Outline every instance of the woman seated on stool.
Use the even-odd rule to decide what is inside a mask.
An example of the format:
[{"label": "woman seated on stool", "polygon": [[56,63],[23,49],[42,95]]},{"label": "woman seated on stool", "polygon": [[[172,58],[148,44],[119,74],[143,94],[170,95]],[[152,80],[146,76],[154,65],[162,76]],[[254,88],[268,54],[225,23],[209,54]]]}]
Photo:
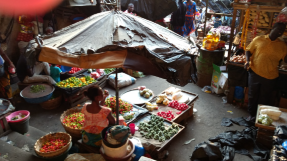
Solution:
[{"label": "woman seated on stool", "polygon": [[102,141],[101,134],[102,130],[108,126],[109,125],[113,125],[115,124],[115,120],[113,116],[112,117],[111,109],[103,106],[105,102],[106,97],[109,95],[108,91],[104,91],[98,86],[93,86],[88,89],[88,90],[84,92],[85,96],[89,98],[92,102],[91,104],[85,104],[81,111],[84,115],[85,120],[84,124],[83,129],[82,139],[85,144],[96,147],[100,147],[101,145],[101,139]]}]

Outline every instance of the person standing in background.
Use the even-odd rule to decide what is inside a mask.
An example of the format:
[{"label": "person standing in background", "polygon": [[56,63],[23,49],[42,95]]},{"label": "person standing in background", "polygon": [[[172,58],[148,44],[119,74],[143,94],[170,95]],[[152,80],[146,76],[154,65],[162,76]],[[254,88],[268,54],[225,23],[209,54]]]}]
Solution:
[{"label": "person standing in background", "polygon": [[184,33],[184,37],[188,36],[195,31],[196,27],[195,26],[195,15],[197,11],[196,7],[196,3],[195,2],[191,0],[187,0],[187,1],[183,3],[186,5],[186,9],[187,11],[185,17]]},{"label": "person standing in background", "polygon": [[125,12],[125,13],[129,13],[134,15],[137,16],[134,12],[133,14],[134,8],[134,4],[133,3],[129,3],[128,8]]},{"label": "person standing in background", "polygon": [[[7,67],[15,70],[15,67],[13,63],[9,58],[3,51],[0,47],[0,87],[0,98],[4,98],[9,100],[12,101],[12,90],[10,84],[10,77],[9,71],[8,73]],[[14,72],[10,72],[12,74],[16,73]]]},{"label": "person standing in background", "polygon": [[51,64],[50,69],[50,76],[53,78],[56,83],[60,82],[60,73],[62,72],[61,69],[54,64]]},{"label": "person standing in background", "polygon": [[282,23],[275,23],[269,35],[258,36],[254,38],[252,42],[248,46],[246,49],[246,59],[247,61],[245,65],[245,69],[247,69],[249,74],[248,81],[248,107],[249,117],[245,120],[250,121],[255,121],[257,112],[258,104],[270,105],[270,99],[274,90],[276,85],[276,81],[279,76],[278,66],[280,61],[283,60],[287,63],[287,47],[284,41],[280,38],[283,34],[286,28],[286,24]]},{"label": "person standing in background", "polygon": [[183,4],[182,0],[179,0],[178,3],[179,8],[175,11],[172,13],[171,18],[171,24],[173,28],[173,31],[182,36],[184,35],[184,31],[183,27],[185,23],[185,20],[186,8],[185,4]]}]

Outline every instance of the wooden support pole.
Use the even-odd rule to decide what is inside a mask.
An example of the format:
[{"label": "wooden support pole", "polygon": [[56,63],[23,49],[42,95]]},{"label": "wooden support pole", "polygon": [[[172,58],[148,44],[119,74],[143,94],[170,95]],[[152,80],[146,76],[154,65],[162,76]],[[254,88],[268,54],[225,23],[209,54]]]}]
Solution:
[{"label": "wooden support pole", "polygon": [[231,53],[232,44],[233,42],[234,32],[236,19],[237,9],[234,9],[233,12],[233,17],[231,27],[230,39],[228,52],[228,56],[227,60],[229,61]]},{"label": "wooden support pole", "polygon": [[207,17],[207,13],[209,0],[206,0],[206,5],[205,16],[205,20],[203,34],[205,38],[206,32],[206,27]]}]

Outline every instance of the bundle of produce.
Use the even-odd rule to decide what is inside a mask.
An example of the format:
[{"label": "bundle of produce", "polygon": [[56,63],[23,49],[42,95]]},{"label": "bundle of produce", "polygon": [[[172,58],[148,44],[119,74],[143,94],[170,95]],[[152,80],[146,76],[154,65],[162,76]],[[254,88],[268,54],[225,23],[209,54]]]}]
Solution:
[{"label": "bundle of produce", "polygon": [[152,104],[149,102],[144,103],[146,104],[146,106],[147,110],[151,112],[151,111],[159,109],[157,108],[159,107],[155,104]]},{"label": "bundle of produce", "polygon": [[271,125],[273,121],[268,115],[264,114],[260,114],[258,120],[258,122],[266,126],[270,126]]},{"label": "bundle of produce", "polygon": [[30,92],[33,93],[44,92],[45,88],[43,85],[32,85],[30,88]]},{"label": "bundle of produce", "polygon": [[78,113],[74,113],[67,116],[63,119],[62,123],[68,127],[72,128],[73,129],[82,129],[83,126],[85,121],[84,116],[84,114],[80,112],[76,112]]},{"label": "bundle of produce", "polygon": [[180,103],[177,101],[173,101],[169,103],[168,106],[176,109],[180,111],[186,111],[184,110],[188,109],[188,105],[184,103]]},{"label": "bundle of produce", "polygon": [[153,94],[152,90],[146,88],[141,90],[140,88],[139,91],[140,95],[146,98],[148,98],[152,96]]},{"label": "bundle of produce", "polygon": [[163,118],[155,115],[151,115],[151,120],[148,122],[147,123],[141,122],[139,125],[140,134],[147,139],[153,139],[158,140],[161,142],[162,142],[169,139],[179,131],[179,129],[178,125],[174,124],[173,124],[167,128],[165,127],[164,120]]},{"label": "bundle of produce", "polygon": [[97,82],[96,81],[95,79],[90,77],[91,76],[86,76],[84,77],[79,78],[73,77],[69,78],[65,80],[61,81],[56,84],[58,87],[65,88],[81,87]]},{"label": "bundle of produce", "polygon": [[169,112],[159,112],[158,111],[157,116],[159,116],[166,119],[170,121],[175,118],[174,113],[173,115],[172,111],[167,111]]},{"label": "bundle of produce", "polygon": [[[133,105],[127,102],[126,102],[119,98],[119,111],[121,114],[124,113],[131,111],[133,107]],[[116,110],[116,98],[115,96],[113,97],[107,98],[105,101],[105,105],[112,109],[113,112],[117,111]]]},{"label": "bundle of produce", "polygon": [[272,120],[279,120],[280,117],[282,113],[283,112],[278,109],[280,108],[269,106],[260,106],[260,114],[265,114],[269,116]]},{"label": "bundle of produce", "polygon": [[244,55],[238,55],[236,56],[235,54],[234,56],[230,58],[231,63],[232,62],[239,63],[244,63],[242,64],[246,63],[246,56]]},{"label": "bundle of produce", "polygon": [[72,67],[70,71],[67,73],[72,74],[73,74],[83,69],[83,68]]},{"label": "bundle of produce", "polygon": [[156,103],[160,104],[161,103],[165,105],[168,105],[169,101],[167,98],[167,95],[165,94],[160,94],[157,99],[156,102]]}]

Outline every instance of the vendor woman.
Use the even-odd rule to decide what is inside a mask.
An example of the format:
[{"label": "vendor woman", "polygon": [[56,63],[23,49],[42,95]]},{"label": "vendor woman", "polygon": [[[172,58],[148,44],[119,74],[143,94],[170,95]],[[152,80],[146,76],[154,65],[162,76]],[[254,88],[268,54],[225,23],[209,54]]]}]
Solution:
[{"label": "vendor woman", "polygon": [[246,120],[249,121],[254,121],[257,111],[258,104],[270,105],[270,99],[271,95],[275,88],[276,80],[279,76],[278,69],[279,61],[283,60],[287,63],[287,56],[286,58],[287,51],[287,47],[283,40],[280,39],[284,32],[286,28],[286,24],[280,23],[275,23],[269,35],[258,36],[250,43],[246,49],[246,58],[247,62],[244,68],[249,69],[248,88],[249,88],[248,95],[248,111],[250,115]]},{"label": "vendor woman", "polygon": [[100,147],[101,145],[101,133],[104,128],[105,128],[109,125],[113,125],[115,124],[115,120],[111,113],[111,109],[103,106],[106,98],[109,95],[107,91],[105,92],[98,86],[92,86],[84,93],[86,97],[87,97],[93,102],[90,104],[85,104],[81,112],[84,114],[85,120],[84,124],[83,129],[84,130],[82,136],[83,142],[88,145],[96,147]]}]

